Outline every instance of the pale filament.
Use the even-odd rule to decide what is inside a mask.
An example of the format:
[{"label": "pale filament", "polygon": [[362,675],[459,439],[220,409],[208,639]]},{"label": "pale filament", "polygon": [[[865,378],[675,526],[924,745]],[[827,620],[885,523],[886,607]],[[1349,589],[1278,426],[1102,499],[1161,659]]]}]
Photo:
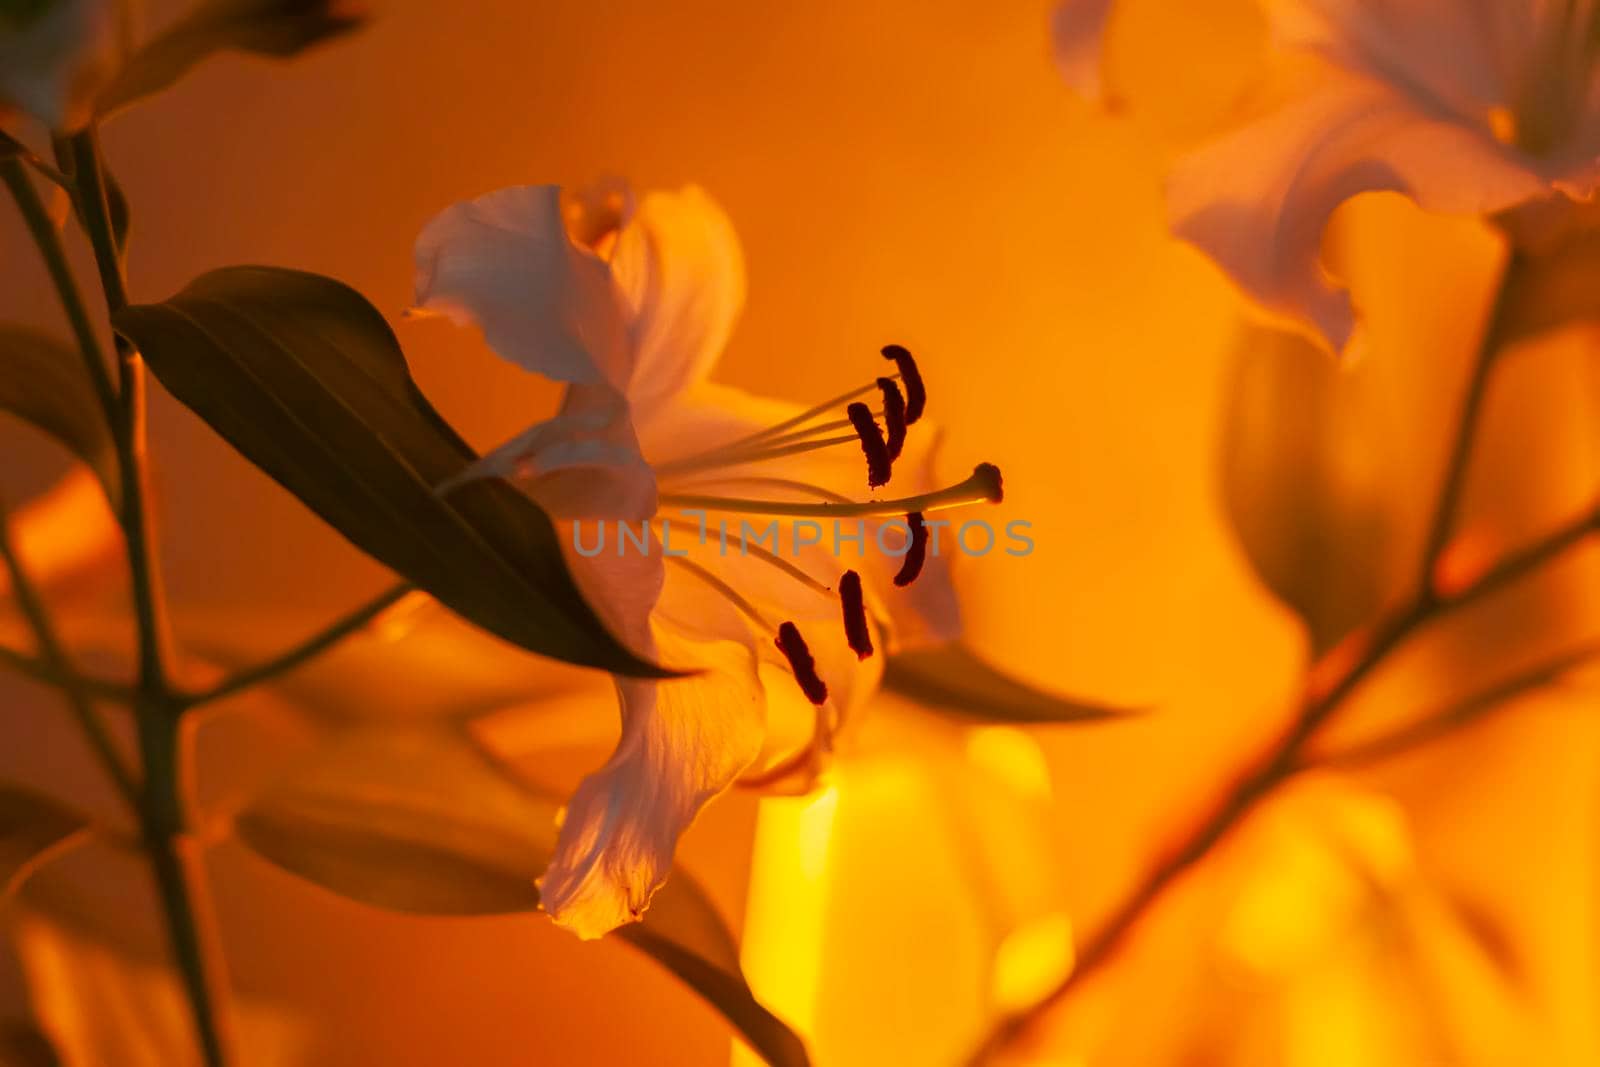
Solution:
[{"label": "pale filament", "polygon": [[[720,466],[739,461],[724,458],[760,446],[771,445],[774,439],[787,439],[850,425],[848,420],[838,421],[819,427],[810,427],[798,435],[789,433],[841,406],[880,389],[875,381],[853,389],[778,423],[745,436],[663,465],[659,470],[664,473]],[[887,380],[899,380],[898,373],[884,376]],[[826,442],[833,445],[847,439]],[[882,417],[880,411],[874,413],[874,417]]]},{"label": "pale filament", "polygon": [[[761,546],[744,541],[740,545],[740,552],[776,568],[785,575],[818,594],[830,598],[834,595],[832,588],[815,578],[798,566]],[[658,535],[663,544],[667,543],[664,524]],[[664,558],[682,560],[686,557],[665,554]],[[666,522],[658,517],[657,521]],[[710,572],[702,567],[702,571]]]},{"label": "pale filament", "polygon": [[980,503],[997,502],[1001,496],[998,472],[990,468],[980,467],[965,481],[941,490],[892,500],[839,503],[790,502],[691,494],[665,493],[659,497],[661,505],[689,509],[785,517],[814,518],[900,517],[913,512],[928,513]]},{"label": "pale filament", "polygon": [[675,564],[701,580],[731,603],[745,616],[770,635],[776,635],[778,627],[771,622],[745,598],[725,582],[705,568],[683,557],[677,556],[664,556],[665,561]]}]

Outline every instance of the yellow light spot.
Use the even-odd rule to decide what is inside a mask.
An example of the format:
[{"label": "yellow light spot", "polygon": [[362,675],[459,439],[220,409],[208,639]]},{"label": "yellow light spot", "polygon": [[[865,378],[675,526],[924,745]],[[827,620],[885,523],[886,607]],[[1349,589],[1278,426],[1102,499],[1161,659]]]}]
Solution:
[{"label": "yellow light spot", "polygon": [[996,1010],[1006,1013],[1022,1011],[1037,1003],[1059,985],[1070,973],[1075,961],[1071,922],[1065,914],[1054,913],[1032,921],[1012,931],[1003,941],[996,952],[991,979],[991,997]]},{"label": "yellow light spot", "polygon": [[[742,959],[745,975],[763,1002],[807,1037],[813,1032],[824,941],[829,859],[840,788],[833,784],[813,797],[772,797],[761,801],[752,860],[752,871]],[[736,1067],[754,1067],[763,1061],[740,1043],[735,1044],[732,1062]]]},{"label": "yellow light spot", "polygon": [[1018,728],[1006,726],[992,726],[974,729],[967,739],[966,752],[970,762],[1013,788],[1022,796],[1049,801],[1052,792],[1049,770],[1042,750],[1034,738]]},{"label": "yellow light spot", "polygon": [[[44,494],[20,507],[12,517],[12,535],[20,557],[36,582],[45,585],[68,580],[114,555],[120,545],[118,528],[97,479],[84,468],[75,468]],[[0,595],[9,592],[9,579],[0,573]]]},{"label": "yellow light spot", "polygon": [[380,613],[370,625],[370,633],[379,641],[385,643],[395,643],[407,637],[424,621],[437,604],[428,594],[414,590]]}]

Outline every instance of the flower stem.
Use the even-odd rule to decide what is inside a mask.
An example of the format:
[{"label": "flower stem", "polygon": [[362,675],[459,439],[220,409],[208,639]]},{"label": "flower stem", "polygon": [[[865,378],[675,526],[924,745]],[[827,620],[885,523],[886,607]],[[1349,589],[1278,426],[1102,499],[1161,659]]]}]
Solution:
[{"label": "flower stem", "polygon": [[140,749],[145,763],[145,788],[140,807],[140,824],[162,906],[171,947],[190,1006],[201,1053],[206,1067],[224,1067],[228,1062],[221,1015],[218,1010],[227,990],[224,966],[207,895],[200,842],[189,832],[185,800],[186,780],[183,763],[187,747],[178,707],[168,701],[144,701],[138,709]]},{"label": "flower stem", "polygon": [[304,641],[265,662],[230,675],[211,688],[180,698],[184,707],[196,707],[216,702],[296,669],[368,625],[381,614],[412,592],[415,587],[402,581]]},{"label": "flower stem", "polygon": [[1344,749],[1307,757],[1301,767],[1350,767],[1377,762],[1412,751],[1432,741],[1479,721],[1523,694],[1554,683],[1563,676],[1600,658],[1600,642],[1588,642],[1573,648],[1397,729]]},{"label": "flower stem", "polygon": [[92,321],[78,289],[58,233],[43,204],[37,190],[18,161],[12,158],[0,164],[0,178],[8,187],[26,226],[40,253],[56,290],[81,353],[93,387],[108,421],[115,422],[118,405],[116,395]]},{"label": "flower stem", "polygon": [[[112,425],[122,476],[121,520],[127,549],[139,636],[139,675],[134,710],[144,774],[140,822],[176,962],[186,992],[205,1067],[226,1067],[228,1059],[219,1007],[226,990],[224,970],[207,901],[199,842],[188,833],[185,793],[188,748],[180,720],[182,704],[173,691],[169,669],[169,635],[164,586],[156,555],[146,439],[146,384],[144,363],[134,347],[117,337],[118,384],[116,413]],[[113,316],[128,304],[121,254],[112,225],[96,129],[91,126],[57,143],[58,156],[68,163],[75,184],[78,213],[93,249],[108,313]]]},{"label": "flower stem", "polygon": [[[155,537],[150,501],[146,437],[146,384],[143,361],[136,350],[119,337],[116,341],[119,371],[118,416],[112,421],[122,475],[122,523],[125,531],[138,626],[141,689],[164,697],[168,689],[169,635],[164,587],[154,555]],[[128,304],[121,257],[112,227],[96,130],[92,125],[63,141],[77,189],[79,212],[93,249],[109,314],[113,316]]]}]

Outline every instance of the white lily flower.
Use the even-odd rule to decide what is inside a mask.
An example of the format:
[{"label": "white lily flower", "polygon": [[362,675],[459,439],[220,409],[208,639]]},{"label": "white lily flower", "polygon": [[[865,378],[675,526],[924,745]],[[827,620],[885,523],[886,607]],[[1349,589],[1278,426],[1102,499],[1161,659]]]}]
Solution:
[{"label": "white lily flower", "polygon": [[95,95],[110,80],[120,61],[120,21],[117,0],[30,0],[0,8],[0,114],[12,107],[41,121],[54,130],[73,130],[89,120]]},{"label": "white lily flower", "polygon": [[[704,804],[742,776],[770,781],[815,771],[847,715],[878,680],[880,658],[872,656],[869,610],[891,642],[949,639],[960,628],[945,556],[927,552],[926,529],[909,545],[910,514],[999,498],[999,472],[985,465],[963,484],[932,492],[924,427],[913,426],[926,398],[913,360],[893,345],[869,374],[897,371],[805,412],[706,381],[744,302],[742,250],[724,212],[698,187],[646,196],[635,212],[628,189],[613,182],[564,202],[555,186],[512,187],[449,208],[428,224],[417,241],[417,305],[478,326],[498,355],[570,386],[559,412],[490,454],[464,477],[506,477],[529,493],[556,521],[578,583],[614,632],[642,654],[699,673],[665,682],[618,678],[623,734],[611,760],[582,783],[568,805],[555,858],[541,883],[543,905],[556,921],[589,938],[639,917],[667,875],[677,839]],[[832,551],[834,519],[853,535],[864,524],[864,553]],[[863,489],[884,484],[893,469],[897,500],[861,500]],[[802,716],[800,754],[782,740],[784,722]],[[874,541],[880,527],[890,527],[883,542],[906,559],[880,554]],[[828,529],[818,545],[801,528],[807,520]],[[624,545],[617,523],[627,523],[640,542]],[[754,541],[777,518],[775,540]],[[874,413],[861,397],[882,398],[883,409]],[[613,538],[592,552],[602,528]]]},{"label": "white lily flower", "polygon": [[[1588,200],[1600,182],[1600,5],[1586,0],[1259,0],[1276,48],[1267,106],[1178,162],[1168,181],[1169,214],[1174,231],[1207,254],[1268,313],[1343,349],[1356,322],[1348,293],[1324,271],[1318,257],[1327,223],[1340,204],[1365,191],[1399,191],[1430,212],[1486,216],[1553,195]],[[1065,0],[1055,22],[1057,56],[1073,85],[1098,92],[1100,43],[1107,26],[1108,0]]]}]

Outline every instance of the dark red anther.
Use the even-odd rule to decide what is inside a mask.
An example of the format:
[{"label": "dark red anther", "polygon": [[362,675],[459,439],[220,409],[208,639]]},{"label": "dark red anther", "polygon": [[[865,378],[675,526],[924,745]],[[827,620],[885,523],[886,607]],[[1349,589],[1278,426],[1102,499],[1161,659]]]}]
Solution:
[{"label": "dark red anther", "polygon": [[809,701],[819,707],[825,704],[828,698],[828,688],[816,671],[815,661],[797,627],[793,622],[783,622],[779,629],[776,645],[786,658],[800,687]]},{"label": "dark red anther", "polygon": [[887,447],[891,461],[900,458],[907,435],[906,402],[896,382],[889,378],[878,378],[877,382],[883,397],[884,421],[887,433]]},{"label": "dark red anther", "polygon": [[868,658],[874,653],[865,605],[861,578],[855,570],[845,571],[840,581],[839,590],[843,613],[843,621],[849,646],[862,661]]},{"label": "dark red anther", "polygon": [[888,446],[868,406],[856,401],[847,407],[847,414],[860,439],[868,465],[868,488],[877,488],[887,484],[891,475],[892,462]]},{"label": "dark red anther", "polygon": [[926,391],[916,363],[912,355],[905,347],[895,344],[884,346],[882,353],[884,357],[894,361],[897,365],[906,394],[906,421],[908,425],[916,423],[924,413],[926,402]]},{"label": "dark red anther", "polygon": [[927,527],[920,512],[907,514],[907,521],[911,534],[911,542],[900,569],[892,581],[898,587],[905,587],[914,582],[921,572],[926,560],[929,537]]}]

